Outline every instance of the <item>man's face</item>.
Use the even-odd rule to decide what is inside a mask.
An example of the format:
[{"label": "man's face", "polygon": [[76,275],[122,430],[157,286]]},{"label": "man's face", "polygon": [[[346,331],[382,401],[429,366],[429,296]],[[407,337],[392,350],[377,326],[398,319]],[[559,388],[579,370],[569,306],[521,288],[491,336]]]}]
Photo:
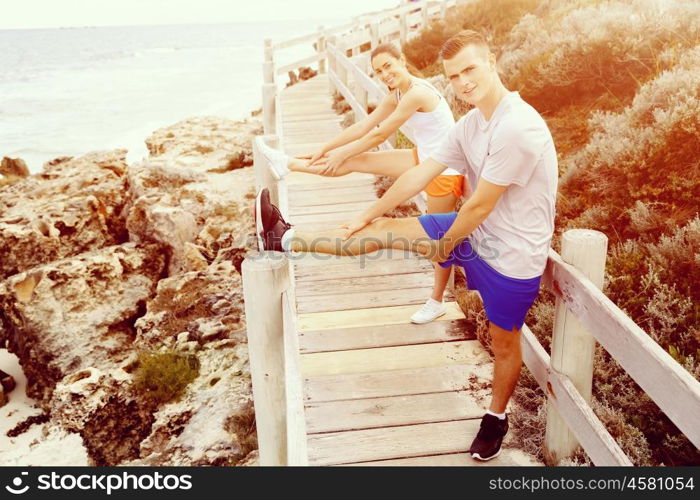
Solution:
[{"label": "man's face", "polygon": [[475,106],[487,96],[494,85],[496,72],[495,67],[495,58],[483,47],[475,45],[467,45],[451,59],[443,59],[445,73],[451,84],[456,96],[467,103]]}]

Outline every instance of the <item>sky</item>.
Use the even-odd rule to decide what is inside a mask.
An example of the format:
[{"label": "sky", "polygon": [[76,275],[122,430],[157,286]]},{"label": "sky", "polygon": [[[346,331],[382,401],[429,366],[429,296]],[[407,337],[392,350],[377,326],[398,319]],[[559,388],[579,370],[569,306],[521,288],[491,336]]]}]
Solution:
[{"label": "sky", "polygon": [[346,19],[364,13],[397,6],[400,0],[186,0],[0,0],[0,29],[21,29],[89,26],[206,23],[277,21],[289,20],[296,21],[336,18]]}]

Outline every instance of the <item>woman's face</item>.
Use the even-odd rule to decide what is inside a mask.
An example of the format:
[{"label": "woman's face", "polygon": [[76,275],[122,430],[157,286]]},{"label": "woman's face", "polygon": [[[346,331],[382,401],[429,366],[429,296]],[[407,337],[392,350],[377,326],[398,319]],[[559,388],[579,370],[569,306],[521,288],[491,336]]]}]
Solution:
[{"label": "woman's face", "polygon": [[383,52],[376,55],[372,60],[372,66],[376,76],[380,79],[381,82],[388,86],[390,90],[397,88],[402,82],[410,77],[405,63],[402,59],[398,59],[391,54]]}]

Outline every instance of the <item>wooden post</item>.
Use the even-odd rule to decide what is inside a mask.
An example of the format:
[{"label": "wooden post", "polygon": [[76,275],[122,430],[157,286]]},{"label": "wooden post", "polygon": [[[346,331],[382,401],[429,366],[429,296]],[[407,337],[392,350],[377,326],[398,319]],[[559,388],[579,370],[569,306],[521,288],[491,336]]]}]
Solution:
[{"label": "wooden post", "polygon": [[[324,26],[319,26],[318,29],[319,35],[317,43],[318,51],[319,54],[326,54],[326,39],[325,30]],[[325,57],[319,60],[319,73],[326,73],[326,59]]]},{"label": "wooden post", "polygon": [[277,88],[275,83],[265,83],[262,87],[263,117],[263,126],[264,134],[276,134],[276,104],[275,106]]},{"label": "wooden post", "polygon": [[[269,163],[265,156],[259,147],[257,141],[258,138],[253,138],[253,150],[254,168],[256,180],[256,192],[265,187],[269,190],[271,199],[275,205],[279,205],[278,182],[273,177],[269,167]],[[279,138],[275,135],[264,135],[261,139],[266,145],[274,149],[279,149]]]},{"label": "wooden post", "polygon": [[371,22],[370,27],[371,49],[374,49],[379,43],[380,42],[379,37],[379,22],[375,20]]},{"label": "wooden post", "polygon": [[[572,382],[585,401],[590,403],[592,386],[593,362],[596,342],[594,337],[585,329],[561,299],[557,298],[555,308],[555,318],[552,339],[550,368],[569,377]],[[562,259],[577,268],[600,290],[603,284],[607,247],[607,238],[602,232],[580,229],[565,231],[562,238]],[[550,401],[547,408],[547,422],[544,449],[546,460],[551,464],[556,464],[562,459],[570,456],[579,445],[566,423],[558,413]]]},{"label": "wooden post", "polygon": [[356,25],[352,28],[351,35],[351,56],[353,57],[358,55],[360,51],[359,43],[358,41],[359,37],[359,33],[358,26]]},{"label": "wooden post", "polygon": [[[336,49],[336,45],[337,37],[334,35],[330,35],[327,40],[326,50],[328,57],[328,72],[337,75],[337,63],[334,52],[332,51]],[[329,77],[329,89],[331,93],[337,92],[337,90]],[[332,50],[328,50],[330,46]]]},{"label": "wooden post", "polygon": [[275,71],[274,62],[270,61],[264,61],[263,64],[263,82],[267,84],[275,83],[276,79]]},{"label": "wooden post", "polygon": [[[363,87],[360,81],[356,78],[354,78],[355,82],[355,92],[357,99],[359,103],[365,111],[367,111],[368,99],[368,94],[367,90]],[[358,66],[365,74],[369,74],[371,64],[370,59],[370,53],[368,52],[361,56],[357,61]],[[357,121],[361,119],[361,117],[357,117]]]},{"label": "wooden post", "polygon": [[426,29],[428,27],[429,21],[429,15],[428,4],[426,0],[423,4],[421,9],[422,17],[421,25],[420,30]]},{"label": "wooden post", "polygon": [[400,13],[400,43],[401,45],[405,44],[408,38],[408,34],[407,15],[405,11]]},{"label": "wooden post", "polygon": [[[348,76],[346,68],[341,61],[336,61],[336,71],[338,78],[343,85],[347,87],[348,85]],[[347,58],[346,53],[347,48],[345,44],[341,42],[341,43],[337,48],[340,54],[339,57],[342,58]]]},{"label": "wooden post", "polygon": [[242,273],[248,342],[249,359],[255,410],[260,462],[262,466],[278,466],[287,464],[287,429],[284,345],[283,330],[282,293],[289,288],[289,265],[285,254],[278,252],[261,252],[245,258],[242,265]]},{"label": "wooden post", "polygon": [[274,60],[274,50],[272,42],[272,40],[268,38],[264,40],[264,61],[267,62],[273,62]]}]

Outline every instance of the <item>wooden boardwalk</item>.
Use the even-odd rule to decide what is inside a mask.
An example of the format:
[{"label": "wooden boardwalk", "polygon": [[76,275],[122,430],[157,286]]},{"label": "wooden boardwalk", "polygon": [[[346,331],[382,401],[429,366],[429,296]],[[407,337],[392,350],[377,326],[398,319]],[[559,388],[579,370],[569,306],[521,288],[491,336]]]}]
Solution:
[{"label": "wooden boardwalk", "polygon": [[[413,255],[387,251],[363,257],[337,257],[308,254],[293,258],[293,270],[309,465],[480,465],[466,453],[488,403],[492,366],[489,356],[465,326],[464,316],[450,293],[447,297],[449,312],[437,321],[423,325],[410,324],[409,317],[429,297],[434,276],[431,262]],[[373,175],[355,174],[333,179],[293,172],[286,177],[290,221],[300,229],[323,229],[346,222],[376,200]],[[340,131],[340,117],[333,111],[327,75],[323,74],[283,90],[279,100],[284,151],[291,155],[312,151]],[[542,465],[522,451],[510,447],[487,465]]]}]

